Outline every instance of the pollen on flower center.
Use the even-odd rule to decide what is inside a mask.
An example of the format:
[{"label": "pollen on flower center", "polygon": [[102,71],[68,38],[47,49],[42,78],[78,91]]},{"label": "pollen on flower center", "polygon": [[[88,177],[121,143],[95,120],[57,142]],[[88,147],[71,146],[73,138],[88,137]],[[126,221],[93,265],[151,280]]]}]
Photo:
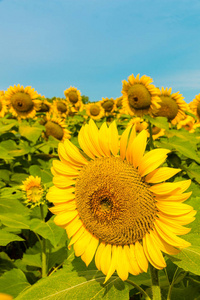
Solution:
[{"label": "pollen on flower center", "polygon": [[67,111],[67,107],[65,103],[61,102],[58,102],[57,105],[58,112],[59,110],[61,113],[65,113]]},{"label": "pollen on flower center", "polygon": [[74,104],[78,102],[78,96],[76,92],[75,91],[71,91],[68,93],[69,101]]},{"label": "pollen on flower center", "polygon": [[132,165],[118,157],[110,157],[106,158],[100,158],[89,162],[87,166],[83,167],[76,182],[76,187],[75,196],[77,204],[77,209],[84,225],[88,231],[101,240],[106,243],[118,245],[124,245],[134,243],[142,239],[153,227],[157,212],[155,200],[146,183],[144,183],[138,172]]},{"label": "pollen on flower center", "polygon": [[11,96],[11,101],[13,108],[17,111],[24,112],[28,112],[32,110],[34,105],[34,104],[29,94],[27,94],[22,92],[18,92]]},{"label": "pollen on flower center", "polygon": [[161,106],[156,116],[160,116],[168,118],[168,120],[173,120],[176,116],[178,112],[178,106],[175,100],[174,100],[169,96],[160,96],[162,102],[160,102],[160,106]]},{"label": "pollen on flower center", "polygon": [[138,110],[141,109],[145,109],[150,107],[151,103],[151,96],[149,92],[145,86],[141,84],[136,84],[132,86],[131,86],[128,91],[128,100],[130,108]]},{"label": "pollen on flower center", "polygon": [[90,108],[90,111],[91,115],[96,116],[100,113],[100,107],[99,106],[94,104],[94,106],[93,104]]}]

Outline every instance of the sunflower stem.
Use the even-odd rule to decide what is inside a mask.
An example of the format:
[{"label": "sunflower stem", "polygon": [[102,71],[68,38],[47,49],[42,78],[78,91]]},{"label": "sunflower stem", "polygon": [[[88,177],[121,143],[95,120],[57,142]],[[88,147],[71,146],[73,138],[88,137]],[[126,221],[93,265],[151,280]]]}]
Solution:
[{"label": "sunflower stem", "polygon": [[150,137],[149,142],[151,150],[152,149],[154,149],[153,137],[152,132],[152,126],[150,121],[148,122],[149,124],[149,131]]},{"label": "sunflower stem", "polygon": [[[46,241],[42,236],[41,246],[42,244],[42,278],[46,277],[47,275],[47,262],[46,247]],[[41,219],[45,222],[43,207],[43,205],[40,205],[40,207]]]},{"label": "sunflower stem", "polygon": [[159,283],[158,270],[155,268],[150,264],[149,265],[150,272],[152,284],[152,294],[153,298],[151,299],[156,300],[161,300],[161,291]]},{"label": "sunflower stem", "polygon": [[151,299],[148,295],[140,286],[136,284],[132,281],[128,279],[127,278],[126,282],[133,286],[144,295],[145,299],[146,300],[151,300]]}]

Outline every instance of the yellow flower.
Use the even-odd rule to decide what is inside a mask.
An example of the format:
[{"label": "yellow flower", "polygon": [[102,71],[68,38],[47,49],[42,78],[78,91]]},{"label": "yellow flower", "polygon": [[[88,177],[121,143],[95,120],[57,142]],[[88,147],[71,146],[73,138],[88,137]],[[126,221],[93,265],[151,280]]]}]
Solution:
[{"label": "yellow flower", "polygon": [[129,121],[128,126],[133,125],[131,126],[135,125],[135,130],[138,134],[139,133],[143,130],[147,129],[148,125],[149,124],[142,119],[143,118],[138,117],[134,117]]},{"label": "yellow flower", "polygon": [[200,120],[200,94],[199,94],[197,95],[196,95],[192,102],[189,103],[189,107],[191,110],[195,115],[196,116],[197,116],[199,122]]},{"label": "yellow flower", "polygon": [[41,97],[40,98],[41,102],[40,104],[40,108],[36,110],[38,111],[36,112],[50,112],[52,104],[43,96]]},{"label": "yellow flower", "polygon": [[86,110],[86,114],[93,119],[97,120],[101,119],[104,116],[105,112],[104,114],[104,109],[102,107],[99,103],[90,103],[85,106]]},{"label": "yellow flower", "polygon": [[31,175],[24,181],[22,181],[23,185],[22,188],[26,193],[26,199],[25,203],[32,206],[33,207],[39,205],[43,203],[43,189],[41,185],[41,178],[37,176],[35,177]]},{"label": "yellow flower", "polygon": [[195,119],[194,118],[190,116],[186,116],[185,119],[179,121],[179,123],[177,125],[177,129],[183,128],[188,131],[192,133],[195,131],[195,125],[194,127],[195,121]]},{"label": "yellow flower", "polygon": [[66,117],[68,115],[69,109],[69,104],[66,100],[58,98],[56,98],[53,102],[53,104],[51,108],[51,113],[59,115],[61,117]]},{"label": "yellow flower", "polygon": [[107,113],[112,113],[115,109],[115,102],[113,98],[102,98],[102,101],[101,99],[100,103],[103,108],[106,114]]},{"label": "yellow flower", "polygon": [[115,121],[108,127],[104,122],[99,130],[92,119],[88,124],[82,127],[78,136],[79,143],[85,154],[81,154],[77,147],[68,140],[60,144],[58,149],[60,160],[54,161],[52,170],[54,177],[54,186],[50,188],[46,198],[56,205],[50,209],[56,215],[55,223],[64,228],[71,239],[69,247],[73,244],[76,256],[80,256],[88,266],[94,257],[97,268],[106,275],[106,282],[116,270],[121,280],[126,280],[129,273],[135,275],[147,271],[149,261],[156,269],[163,269],[166,265],[162,252],[172,255],[179,252],[178,248],[187,247],[191,244],[177,236],[186,234],[191,230],[182,226],[194,220],[195,212],[191,206],[181,203],[190,197],[191,193],[183,193],[189,186],[192,181],[188,180],[176,182],[163,182],[178,173],[181,170],[165,167],[158,168],[166,160],[167,154],[171,151],[164,149],[155,149],[145,154],[147,131],[143,130],[137,136],[134,127],[131,132],[131,125],[124,131],[119,142],[118,132]]},{"label": "yellow flower", "polygon": [[36,115],[36,110],[39,110],[41,102],[41,101],[36,98],[40,97],[40,95],[30,86],[25,87],[25,88],[19,84],[18,85],[10,86],[5,93],[5,98],[7,101],[9,108],[10,113],[14,116],[19,118],[20,119],[32,118]]},{"label": "yellow flower", "polygon": [[128,77],[128,82],[124,80],[122,83],[123,83],[122,93],[123,95],[123,99],[122,103],[125,110],[132,116],[136,115],[137,116],[142,116],[145,114],[151,114],[154,112],[156,112],[159,107],[160,97],[159,99],[160,92],[152,83],[153,79],[145,75],[143,75],[139,80],[139,73],[135,78],[133,74]]},{"label": "yellow flower", "polygon": [[[165,133],[165,129],[160,128],[156,126],[152,126],[152,134],[153,140],[155,140],[164,135]],[[149,131],[148,132],[148,136],[150,136]]]},{"label": "yellow flower", "polygon": [[48,114],[46,116],[45,130],[46,128],[45,135],[47,137],[52,136],[57,139],[61,141],[65,141],[63,140],[68,139],[71,137],[70,132],[70,131],[66,129],[67,125],[64,120],[60,118],[55,116],[50,116],[52,115]]},{"label": "yellow flower", "polygon": [[4,91],[0,91],[0,117],[4,117],[7,111],[6,100],[5,102],[4,95]]},{"label": "yellow flower", "polygon": [[76,109],[81,111],[83,108],[83,104],[81,95],[80,91],[76,88],[75,87],[71,87],[69,88],[64,91],[64,95],[65,95],[67,101],[76,108]]},{"label": "yellow flower", "polygon": [[174,125],[176,125],[180,120],[185,118],[185,116],[186,116],[184,111],[188,111],[188,107],[187,103],[183,100],[184,98],[179,92],[173,93],[172,92],[172,88],[167,89],[169,88],[164,89],[164,87],[161,88],[161,92],[160,99],[161,99],[160,106],[161,106],[157,113],[153,115],[168,118],[168,122],[169,121]]}]

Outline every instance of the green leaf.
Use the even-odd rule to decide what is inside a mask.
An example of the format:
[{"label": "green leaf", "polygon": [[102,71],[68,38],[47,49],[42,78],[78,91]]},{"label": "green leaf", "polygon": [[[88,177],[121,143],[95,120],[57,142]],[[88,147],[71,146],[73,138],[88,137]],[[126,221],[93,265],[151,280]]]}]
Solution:
[{"label": "green leaf", "polygon": [[7,120],[9,119],[5,120],[5,119],[1,121],[4,121],[0,123],[2,123],[0,126],[0,134],[5,133],[3,132],[8,132],[11,128],[18,124],[18,121],[14,120]]},{"label": "green leaf", "polygon": [[24,254],[22,259],[22,263],[29,266],[33,266],[41,268],[42,267],[41,254],[39,253],[35,254]]},{"label": "green leaf", "polygon": [[104,285],[103,284],[105,277],[100,271],[94,270],[89,270],[79,271],[79,275],[75,272],[67,272],[63,269],[58,271],[53,275],[47,278],[40,280],[33,286],[18,296],[15,300],[43,300],[41,299],[49,300],[78,299],[91,299],[95,300],[104,299],[112,299],[129,300],[129,290],[128,286],[122,280],[115,276],[111,277],[109,281]]},{"label": "green leaf", "polygon": [[163,117],[158,117],[152,118],[151,116],[147,115],[146,116],[145,114],[144,119],[146,119],[152,123],[150,124],[152,124],[157,127],[160,128],[167,130],[169,130],[169,124],[167,120],[167,118]]},{"label": "green leaf", "polygon": [[0,158],[5,160],[9,160],[13,159],[13,156],[6,151],[6,149],[0,146]]},{"label": "green leaf", "polygon": [[50,169],[48,170],[44,170],[40,167],[37,165],[34,165],[30,166],[29,170],[30,174],[34,176],[38,176],[41,177],[42,182],[45,183],[52,182],[52,177],[53,177],[50,171]]},{"label": "green leaf", "polygon": [[29,287],[30,287],[30,285],[26,278],[24,274],[21,270],[17,269],[12,269],[12,270],[5,272],[1,278],[0,279],[0,291],[1,293],[5,293],[13,296],[14,297],[15,297],[21,292]]},{"label": "green leaf", "polygon": [[0,255],[0,276],[5,272],[10,270],[14,268],[15,268],[15,266],[10,258],[5,252],[1,252]]},{"label": "green leaf", "polygon": [[175,264],[187,271],[191,272],[197,275],[200,275],[200,236],[199,236],[196,234],[189,234],[185,236],[184,235],[184,239],[190,242],[191,244],[192,245],[184,249],[182,249],[180,253],[174,256],[170,256],[170,258],[173,262]]},{"label": "green leaf", "polygon": [[23,184],[22,181],[25,181],[29,176],[28,174],[24,173],[14,173],[11,177],[10,181],[11,179],[11,181],[21,185]]},{"label": "green leaf", "polygon": [[5,246],[11,242],[16,241],[22,241],[25,240],[20,237],[12,233],[7,232],[3,230],[0,230],[0,244],[1,246]]},{"label": "green leaf", "polygon": [[53,221],[54,220],[49,220],[49,221],[45,223],[45,222],[39,219],[32,219],[30,222],[30,229],[35,232],[42,236],[44,238],[49,240],[54,247],[57,245],[61,238],[63,234],[64,230],[56,225]]},{"label": "green leaf", "polygon": [[28,123],[24,123],[19,126],[19,133],[30,141],[34,142],[35,143],[41,135],[42,131],[44,131],[44,127],[41,125],[36,123],[32,126],[31,127]]},{"label": "green leaf", "polygon": [[11,172],[9,170],[5,169],[0,169],[0,179],[1,179],[6,182],[9,182],[10,178],[9,177]]},{"label": "green leaf", "polygon": [[20,214],[9,213],[5,214],[6,213],[0,213],[0,219],[2,223],[3,224],[9,227],[12,227],[22,229],[29,229],[29,224],[28,226],[29,220],[27,217]]},{"label": "green leaf", "polygon": [[[24,206],[21,202],[17,200],[19,198],[17,197],[22,197],[22,193],[17,191],[17,189],[15,193],[15,189],[9,188],[7,190],[5,187],[0,195],[0,210],[1,214],[6,213],[12,213],[19,214],[25,216],[25,215],[29,215],[30,211],[27,207]],[[14,192],[15,194],[12,193]]]}]

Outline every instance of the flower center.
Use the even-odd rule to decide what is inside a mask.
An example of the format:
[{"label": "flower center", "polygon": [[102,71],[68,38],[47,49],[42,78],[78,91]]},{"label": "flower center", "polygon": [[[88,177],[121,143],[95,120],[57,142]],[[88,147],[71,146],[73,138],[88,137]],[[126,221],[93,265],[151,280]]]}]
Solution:
[{"label": "flower center", "polygon": [[18,92],[14,94],[13,94],[11,98],[11,102],[13,107],[16,111],[23,112],[29,112],[33,109],[34,105],[34,104],[29,94],[27,94],[22,92]]},{"label": "flower center", "polygon": [[200,103],[198,103],[197,108],[197,114],[200,119]]},{"label": "flower center", "polygon": [[151,96],[147,88],[143,85],[138,83],[139,84],[135,84],[129,88],[128,93],[128,100],[130,108],[130,109],[134,111],[135,110],[147,109],[150,107],[151,103]]},{"label": "flower center", "polygon": [[90,108],[90,114],[93,116],[98,116],[100,112],[100,107],[97,105],[91,105]]},{"label": "flower center", "polygon": [[35,203],[40,201],[40,200],[42,196],[43,191],[42,188],[35,186],[31,188],[27,191],[27,196],[28,200]]},{"label": "flower center", "polygon": [[83,223],[87,230],[102,241],[109,244],[122,245],[130,244],[140,240],[153,228],[157,212],[155,200],[146,183],[142,179],[137,170],[127,162],[118,157],[110,157],[108,158],[99,158],[89,162],[87,166],[83,167],[76,182],[76,189],[75,196],[77,204],[77,209]]},{"label": "flower center", "polygon": [[156,126],[153,126],[152,129],[152,135],[154,135],[158,134],[161,130],[162,129]]},{"label": "flower center", "polygon": [[158,113],[155,115],[158,116],[164,117],[168,118],[168,121],[173,120],[176,116],[178,112],[178,106],[175,100],[174,100],[169,96],[163,96],[161,95],[160,97],[162,101],[159,103],[161,107],[159,109]]},{"label": "flower center", "polygon": [[0,110],[1,112],[3,105],[2,107],[2,102],[0,100]]},{"label": "flower center", "polygon": [[60,125],[54,122],[50,121],[48,121],[45,125],[46,131],[45,133],[47,137],[52,136],[59,140],[62,140],[64,134],[63,129]]},{"label": "flower center", "polygon": [[45,103],[42,102],[40,107],[39,112],[48,112],[50,110],[50,106],[49,106]]},{"label": "flower center", "polygon": [[103,104],[102,102],[102,106],[106,112],[111,112],[113,108],[114,104],[114,101],[112,100],[106,100]]},{"label": "flower center", "polygon": [[61,102],[57,102],[57,110],[62,113],[65,113],[67,111],[67,107],[66,104],[60,101]]},{"label": "flower center", "polygon": [[76,92],[75,91],[71,91],[68,93],[69,101],[73,104],[74,104],[78,102],[78,96]]}]

